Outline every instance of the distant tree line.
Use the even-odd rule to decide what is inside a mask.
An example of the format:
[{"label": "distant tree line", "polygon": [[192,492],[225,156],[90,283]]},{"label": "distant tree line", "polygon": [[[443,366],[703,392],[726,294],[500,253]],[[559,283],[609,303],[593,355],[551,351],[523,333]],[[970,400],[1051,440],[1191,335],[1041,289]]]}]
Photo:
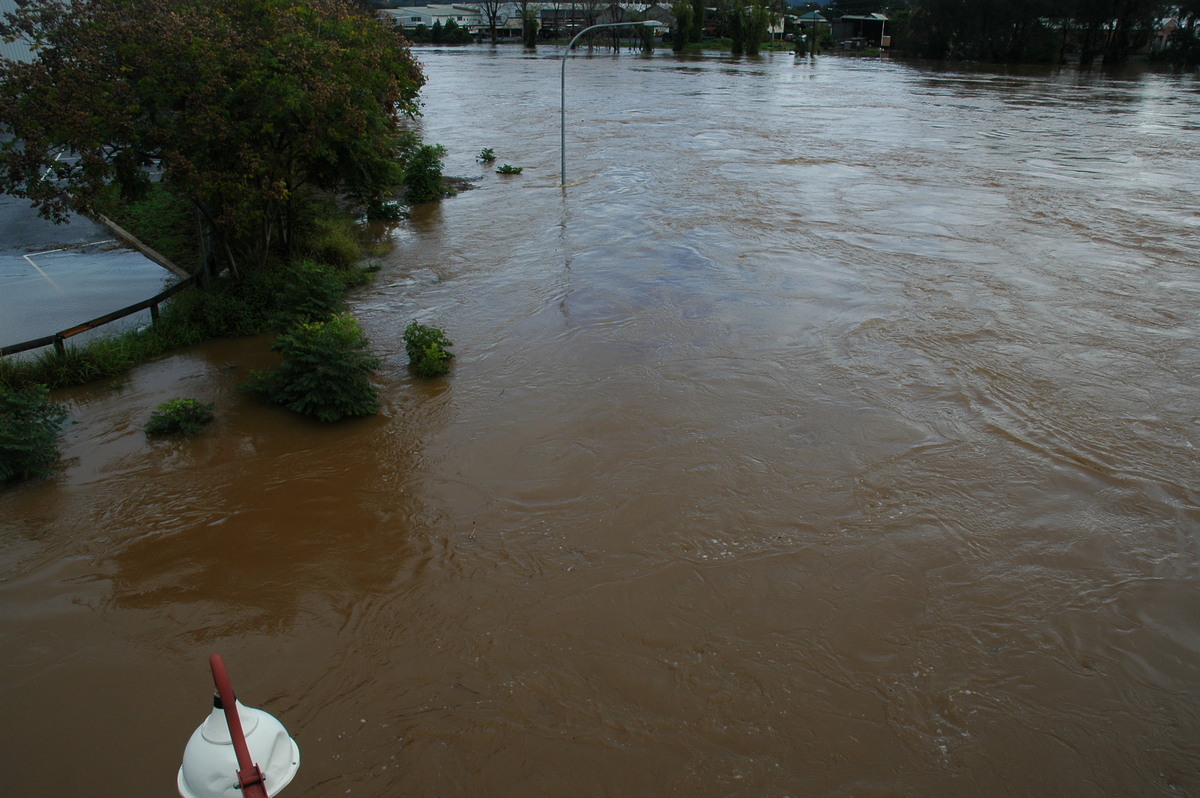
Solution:
[{"label": "distant tree line", "polygon": [[1169,2],[1165,0],[831,0],[823,6],[813,2],[788,7],[775,0],[673,0],[670,7],[675,20],[671,44],[676,52],[699,46],[701,39],[726,39],[733,54],[755,54],[769,37],[769,25],[773,16],[817,11],[827,20],[881,13],[889,17],[885,27],[895,53],[924,58],[1012,62],[1059,62],[1076,59],[1083,67],[1099,62],[1109,65],[1122,63],[1147,50],[1167,19],[1174,19],[1178,26],[1165,41],[1158,41],[1149,56],[1155,59],[1190,64],[1200,63],[1200,39],[1195,35],[1200,18],[1200,0]]},{"label": "distant tree line", "polygon": [[761,43],[769,39],[772,18],[778,19],[787,9],[780,3],[770,3],[766,0],[719,0],[715,8],[709,5],[709,0],[675,0],[670,7],[676,21],[672,35],[673,49],[678,52],[698,43],[706,37],[728,40],[731,53],[735,55],[745,54],[754,55],[759,52]]},{"label": "distant tree line", "polygon": [[1075,56],[1084,67],[1099,61],[1108,65],[1122,63],[1149,45],[1162,20],[1174,17],[1180,24],[1156,58],[1196,64],[1200,51],[1194,28],[1200,19],[1200,0],[1169,2],[1162,0],[832,0],[819,10],[827,18],[883,12],[889,17],[888,31],[899,52],[925,58],[1021,62],[1056,62]]},{"label": "distant tree line", "polygon": [[439,21],[435,21],[431,27],[421,24],[405,32],[413,43],[434,44],[465,44],[475,41],[468,29],[459,25],[454,19],[448,19],[444,25]]}]

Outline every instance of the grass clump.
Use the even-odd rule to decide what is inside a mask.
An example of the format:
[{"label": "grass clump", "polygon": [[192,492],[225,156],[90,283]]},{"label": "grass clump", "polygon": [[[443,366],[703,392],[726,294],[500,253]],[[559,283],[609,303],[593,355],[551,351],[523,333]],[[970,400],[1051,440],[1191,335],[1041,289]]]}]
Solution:
[{"label": "grass clump", "polygon": [[67,417],[65,409],[49,400],[47,387],[39,385],[17,390],[0,386],[0,483],[8,481],[48,475],[59,458],[57,439],[60,430]]},{"label": "grass clump", "polygon": [[429,378],[446,374],[449,370],[449,361],[455,356],[446,349],[454,344],[448,339],[443,331],[437,328],[423,325],[414,320],[405,328],[404,337],[406,351],[412,367],[419,376]]},{"label": "grass clump", "polygon": [[496,172],[500,174],[511,175],[519,174],[523,171],[523,167],[512,166],[512,165],[506,163],[496,169]]},{"label": "grass clump", "polygon": [[157,325],[111,337],[95,338],[79,346],[67,346],[62,356],[49,347],[27,359],[8,357],[0,359],[0,388],[6,387],[13,390],[25,389],[37,385],[44,385],[52,389],[84,384],[128,371],[131,367],[172,349],[198,342],[205,337],[193,326],[183,323],[170,326]]},{"label": "grass clump", "polygon": [[214,419],[214,405],[202,403],[193,398],[176,398],[158,405],[146,425],[146,434],[150,436],[186,434],[192,434],[199,431]]},{"label": "grass clump", "polygon": [[369,378],[381,362],[368,351],[368,343],[355,318],[348,313],[340,313],[325,320],[302,323],[280,335],[271,348],[284,354],[279,366],[268,372],[254,372],[251,381],[243,385],[243,389],[302,414],[312,415],[323,421],[335,421],[344,417],[371,415],[378,411],[378,393]]},{"label": "grass clump", "polygon": [[361,258],[363,249],[360,243],[354,220],[342,214],[331,213],[327,215],[320,215],[312,219],[298,248],[304,258],[341,270],[351,270]]}]

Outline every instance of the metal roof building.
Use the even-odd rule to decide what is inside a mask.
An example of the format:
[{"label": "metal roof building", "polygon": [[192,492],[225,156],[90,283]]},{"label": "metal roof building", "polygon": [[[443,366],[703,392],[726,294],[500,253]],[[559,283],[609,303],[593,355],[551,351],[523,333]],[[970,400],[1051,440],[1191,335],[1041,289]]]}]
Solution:
[{"label": "metal roof building", "polygon": [[[19,60],[28,61],[32,60],[31,51],[27,43],[23,41],[7,42],[0,39],[0,57],[9,60]],[[0,15],[15,11],[17,8],[15,0],[0,0]]]}]

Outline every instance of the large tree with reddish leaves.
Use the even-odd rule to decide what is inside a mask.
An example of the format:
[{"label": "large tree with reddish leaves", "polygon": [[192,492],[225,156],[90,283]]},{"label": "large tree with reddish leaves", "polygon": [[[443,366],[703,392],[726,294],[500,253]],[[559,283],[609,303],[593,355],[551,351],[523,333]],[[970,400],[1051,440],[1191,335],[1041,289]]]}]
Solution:
[{"label": "large tree with reddish leaves", "polygon": [[0,190],[30,199],[43,216],[61,221],[70,211],[88,213],[105,186],[116,183],[127,196],[135,196],[158,177],[192,202],[209,225],[227,263],[262,262],[294,233],[296,202],[307,191],[320,190],[366,201],[399,181],[395,142],[401,117],[415,115],[423,76],[403,37],[344,0],[18,0],[18,10],[0,21],[0,36],[25,39],[34,47],[32,62],[0,61],[0,125],[9,136],[0,146]]}]

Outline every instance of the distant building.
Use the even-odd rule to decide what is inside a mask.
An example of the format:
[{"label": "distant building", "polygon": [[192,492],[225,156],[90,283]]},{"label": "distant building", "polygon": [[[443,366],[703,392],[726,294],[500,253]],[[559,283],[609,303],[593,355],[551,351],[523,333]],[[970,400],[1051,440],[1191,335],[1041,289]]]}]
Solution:
[{"label": "distant building", "polygon": [[413,6],[383,9],[378,13],[381,18],[399,27],[411,30],[423,25],[430,29],[436,23],[444,27],[448,21],[453,21],[459,26],[475,32],[484,21],[478,6],[442,4],[432,4],[424,6]]},{"label": "distant building", "polygon": [[799,26],[804,27],[813,27],[817,25],[825,25],[829,21],[817,11],[811,11],[794,18]]},{"label": "distant building", "polygon": [[831,22],[832,36],[843,46],[853,49],[864,47],[876,48],[889,46],[890,40],[886,33],[886,27],[889,20],[885,14],[873,13],[865,16],[843,16]]},{"label": "distant building", "polygon": [[[638,3],[609,3],[597,0],[588,2],[556,2],[552,4],[531,3],[530,7],[537,11],[540,35],[544,38],[564,37],[575,33],[591,24],[648,19],[658,20],[668,27],[674,25],[674,18],[668,7]],[[491,36],[487,18],[480,6],[469,4],[431,4],[423,6],[407,6],[380,10],[379,16],[397,26],[412,30],[422,25],[428,28],[438,21],[443,27],[451,19],[477,37]],[[503,38],[520,38],[522,31],[521,11],[518,3],[504,3],[499,9],[496,21],[497,35]]]},{"label": "distant building", "polygon": [[1149,43],[1147,47],[1148,51],[1157,51],[1165,48],[1169,45],[1171,37],[1181,28],[1178,18],[1165,18],[1156,20]]},{"label": "distant building", "polygon": [[658,32],[663,34],[672,32],[676,25],[676,19],[670,8],[656,3],[645,9],[642,13],[642,19],[650,20],[654,20],[662,23],[662,27],[658,28]]}]

